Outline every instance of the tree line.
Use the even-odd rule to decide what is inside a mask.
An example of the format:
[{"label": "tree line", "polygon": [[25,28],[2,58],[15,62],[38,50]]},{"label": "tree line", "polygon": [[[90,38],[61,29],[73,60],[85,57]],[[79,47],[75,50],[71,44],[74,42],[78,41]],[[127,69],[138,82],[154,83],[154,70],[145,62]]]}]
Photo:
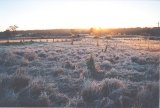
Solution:
[{"label": "tree line", "polygon": [[136,35],[151,36],[155,36],[160,37],[160,29],[159,27],[147,28],[148,27],[142,28],[139,27],[135,28],[120,28],[108,29],[98,28],[82,29],[59,29],[43,30],[28,30],[22,31],[24,30],[19,30],[17,31],[18,26],[14,25],[13,26],[9,26],[9,28],[5,30],[7,31],[1,32],[0,33],[0,38],[13,38],[17,35],[20,34],[20,36],[25,37],[46,37],[63,36],[75,36],[79,34],[87,34],[95,36],[99,36],[116,35]]}]

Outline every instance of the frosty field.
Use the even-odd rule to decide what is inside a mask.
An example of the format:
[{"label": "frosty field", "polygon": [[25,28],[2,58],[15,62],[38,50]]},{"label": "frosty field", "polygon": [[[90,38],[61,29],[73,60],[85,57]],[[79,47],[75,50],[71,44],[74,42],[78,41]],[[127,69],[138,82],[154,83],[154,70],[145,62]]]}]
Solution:
[{"label": "frosty field", "polygon": [[82,38],[82,40],[74,41],[72,45],[71,42],[36,42],[24,45],[8,45],[10,46],[2,45],[0,47],[0,107],[5,106],[22,106],[35,106],[68,107],[76,107],[99,108],[159,108],[159,82],[160,60],[160,42],[151,40],[139,39],[127,39],[129,40],[121,39],[110,39],[102,38],[98,39],[94,38]]}]

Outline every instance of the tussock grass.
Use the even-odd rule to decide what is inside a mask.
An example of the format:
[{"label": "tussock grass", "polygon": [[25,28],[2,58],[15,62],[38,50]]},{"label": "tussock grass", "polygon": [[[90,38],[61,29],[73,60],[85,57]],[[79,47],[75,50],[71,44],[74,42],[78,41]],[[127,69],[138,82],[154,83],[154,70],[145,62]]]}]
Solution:
[{"label": "tussock grass", "polygon": [[15,74],[11,77],[11,88],[16,92],[25,87],[29,85],[29,82],[31,78],[23,68],[21,68],[17,70]]},{"label": "tussock grass", "polygon": [[84,88],[82,91],[82,97],[85,103],[89,104],[95,101],[96,99],[97,101],[100,97],[100,89],[98,85],[98,83],[89,81],[88,79],[85,83]]},{"label": "tussock grass", "polygon": [[149,83],[151,84],[147,84],[147,85],[142,87],[142,89],[138,92],[137,99],[138,97],[137,101],[138,100],[136,105],[141,106],[141,108],[158,108],[159,104],[159,87],[158,83]]},{"label": "tussock grass", "polygon": [[125,88],[126,86],[124,82],[120,80],[116,79],[109,79],[107,78],[103,80],[100,85],[101,89],[101,93],[103,97],[104,95],[106,97],[115,90],[119,89],[120,88]]},{"label": "tussock grass", "polygon": [[18,69],[15,73],[9,76],[10,75],[1,74],[0,77],[0,106],[3,107],[20,107],[50,107],[48,106],[61,107],[66,106],[67,103],[68,105],[69,99],[65,94],[59,93],[55,87],[55,86],[47,84],[42,78],[38,78],[38,77],[34,79],[30,76],[28,75],[26,71],[22,69]]},{"label": "tussock grass", "polygon": [[88,81],[85,84],[85,86],[82,92],[82,95],[84,102],[89,103],[91,103],[95,101],[95,100],[102,99],[104,97],[108,97],[110,93],[111,94],[114,90],[116,90],[120,88],[125,88],[126,85],[125,84],[123,81],[116,79],[111,79],[105,78],[107,79],[102,80],[100,83]]}]

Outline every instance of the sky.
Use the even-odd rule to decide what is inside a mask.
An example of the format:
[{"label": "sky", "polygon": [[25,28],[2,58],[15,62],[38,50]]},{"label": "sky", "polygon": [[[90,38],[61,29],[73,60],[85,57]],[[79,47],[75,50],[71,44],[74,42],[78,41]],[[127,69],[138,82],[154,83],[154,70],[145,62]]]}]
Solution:
[{"label": "sky", "polygon": [[6,30],[10,25],[17,25],[19,30],[43,29],[69,28],[89,28],[93,27],[110,28],[116,28],[139,27],[153,27],[157,26],[158,21],[160,21],[160,1],[156,0],[0,0],[0,31]]}]

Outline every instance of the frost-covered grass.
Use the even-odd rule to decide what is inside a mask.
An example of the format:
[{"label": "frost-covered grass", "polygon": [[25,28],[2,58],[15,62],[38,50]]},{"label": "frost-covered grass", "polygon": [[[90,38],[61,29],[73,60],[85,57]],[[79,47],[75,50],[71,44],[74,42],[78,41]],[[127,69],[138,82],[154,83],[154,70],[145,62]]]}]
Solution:
[{"label": "frost-covered grass", "polygon": [[[150,45],[148,50],[147,46],[145,49],[136,47],[131,47],[133,43],[126,41],[99,39],[85,38],[80,41],[68,42],[44,43],[34,43],[26,45],[14,45],[6,46],[4,45],[0,47],[0,106],[16,106],[14,107],[21,106],[33,106],[41,107],[45,106],[56,107],[85,107],[108,108],[158,108],[159,92],[160,51],[158,51],[157,46]],[[143,44],[146,40],[141,40]]]}]

